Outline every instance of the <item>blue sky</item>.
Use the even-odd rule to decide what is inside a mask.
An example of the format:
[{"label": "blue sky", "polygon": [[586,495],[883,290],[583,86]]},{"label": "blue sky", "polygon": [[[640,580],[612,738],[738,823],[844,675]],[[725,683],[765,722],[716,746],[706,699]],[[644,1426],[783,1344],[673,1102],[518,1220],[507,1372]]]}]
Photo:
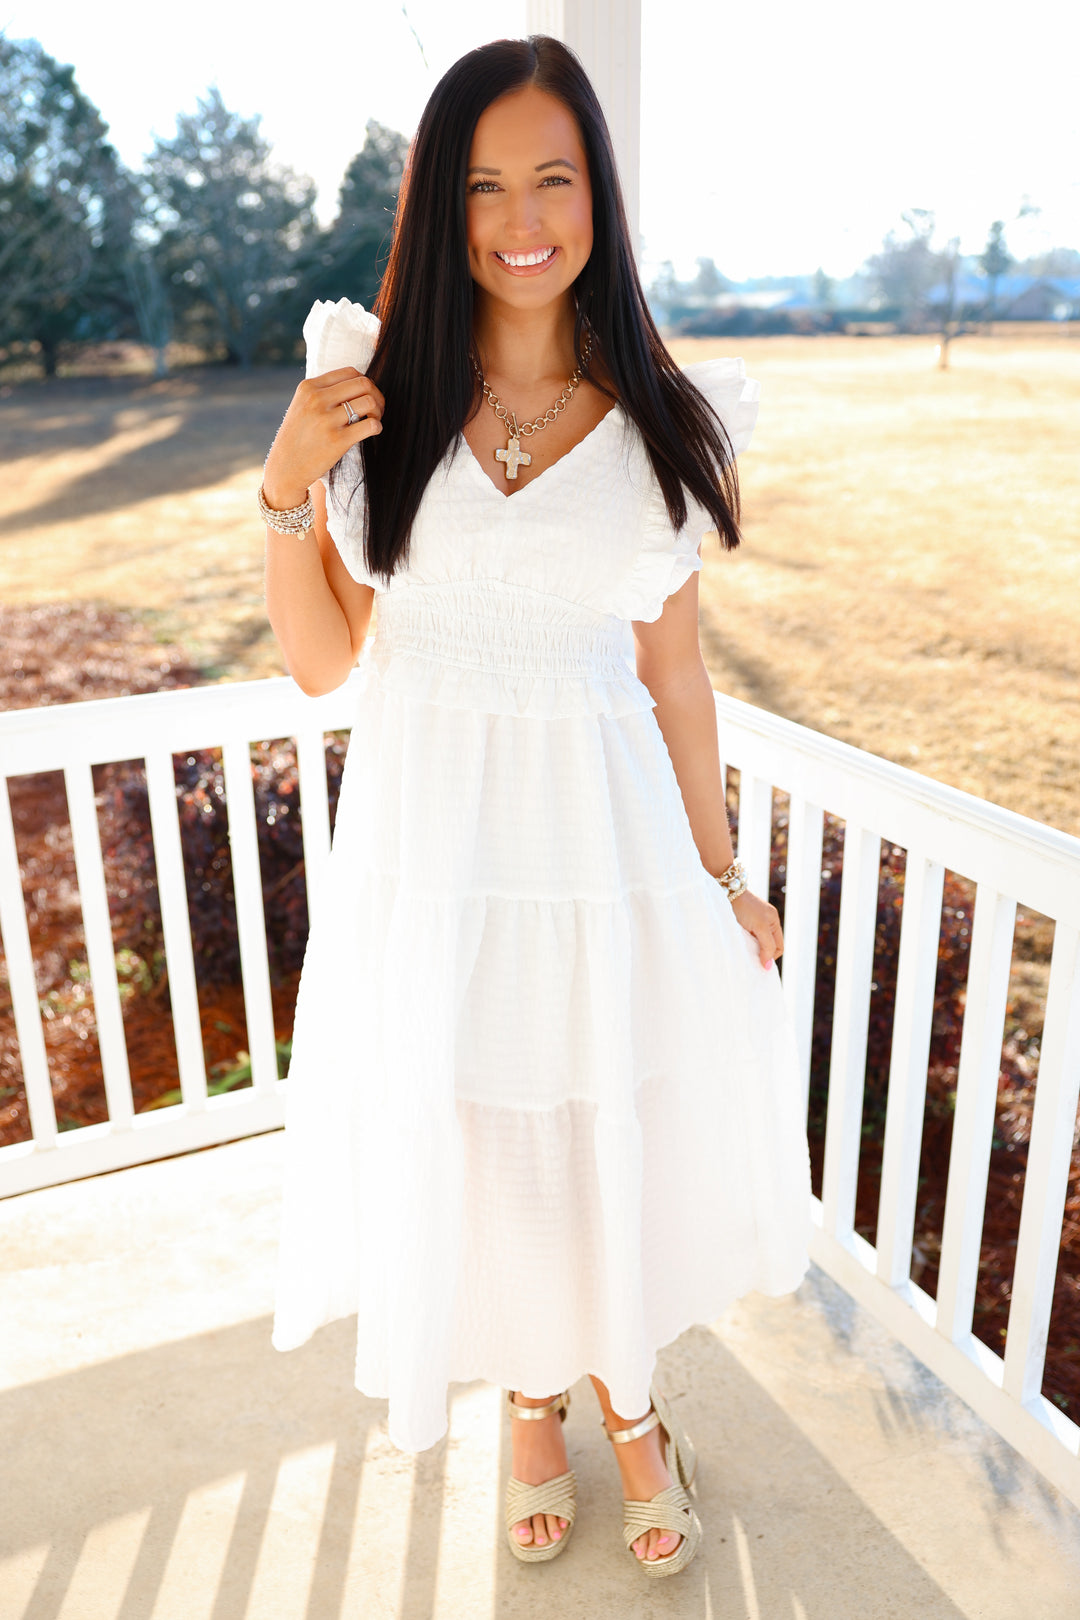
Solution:
[{"label": "blue sky", "polygon": [[[1009,221],[1008,241],[1019,256],[1055,245],[1080,246],[1080,125],[1074,67],[1080,59],[1080,7],[1071,0],[1028,0],[1022,8],[963,0],[907,0],[903,8],[852,0],[758,0],[757,4],[723,5],[711,0],[643,0],[642,223],[646,267],[667,256],[688,271],[696,254],[709,254],[732,277],[824,268],[835,276],[855,270],[907,207],[935,210],[943,237],[959,235],[965,252],[981,249],[993,218]],[[281,161],[313,176],[320,188],[320,212],[331,216],[342,171],[361,143],[369,116],[411,134],[431,85],[461,51],[492,37],[525,32],[525,0],[409,0],[406,17],[398,0],[357,0],[337,7],[260,9],[232,0],[196,0],[179,12],[153,12],[130,1],[0,0],[0,23],[11,38],[37,37],[54,56],[74,64],[79,82],[102,111],[124,160],[136,166],[158,132],[165,134],[212,81],[237,111],[259,115]],[[1013,224],[1026,198],[1042,212]],[[297,24],[311,18],[306,39]]]}]

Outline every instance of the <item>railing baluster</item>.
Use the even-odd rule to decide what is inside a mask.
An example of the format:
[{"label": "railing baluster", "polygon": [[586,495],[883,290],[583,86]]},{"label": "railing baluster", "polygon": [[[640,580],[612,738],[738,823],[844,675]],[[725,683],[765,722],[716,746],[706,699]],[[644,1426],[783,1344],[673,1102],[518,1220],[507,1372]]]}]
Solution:
[{"label": "railing baluster", "polygon": [[1060,925],[1056,928],[1039,1065],[1006,1340],[1004,1383],[1006,1392],[1025,1404],[1041,1391],[1077,1108],[1080,1097],[1080,929]]},{"label": "railing baluster", "polygon": [[268,967],[250,747],[246,741],[233,739],[222,746],[239,946],[253,1084],[256,1090],[272,1091],[278,1078],[272,1001]]},{"label": "railing baluster", "polygon": [[895,1288],[908,1280],[910,1272],[927,1075],[933,1016],[944,872],[943,866],[911,850],[906,863],[877,1234],[877,1274]]},{"label": "railing baluster", "polygon": [[159,893],[179,1079],[184,1103],[193,1110],[205,1109],[207,1100],[205,1063],[177,803],[176,783],[172,755],[159,750],[147,751],[145,762],[149,806]]},{"label": "railing baluster", "polygon": [[82,911],[88,964],[93,991],[95,1017],[110,1124],[113,1130],[130,1128],[134,1112],[127,1051],[119,989],[92,774],[89,763],[64,767],[75,864]]},{"label": "railing baluster", "polygon": [[745,864],[750,887],[760,896],[767,897],[769,884],[772,808],[772,791],[769,783],[747,771],[740,771],[739,792],[738,855]]},{"label": "railing baluster", "polygon": [[946,1199],[937,1299],[937,1329],[954,1343],[961,1343],[970,1334],[975,1296],[1015,924],[1016,902],[981,883],[976,895]]},{"label": "railing baluster", "polygon": [[21,879],[7,781],[0,774],[0,921],[21,1064],[34,1147],[41,1150],[55,1148],[58,1132]]},{"label": "railing baluster", "polygon": [[848,822],[845,833],[822,1198],[825,1229],[846,1244],[853,1232],[862,1114],[880,859],[880,839],[864,827]]},{"label": "railing baluster", "polygon": [[319,882],[330,851],[331,839],[327,777],[325,735],[320,728],[307,727],[298,730],[296,738],[302,833],[309,919],[313,918],[319,890]]},{"label": "railing baluster", "polygon": [[823,833],[823,811],[794,792],[790,798],[784,917],[783,989],[792,1021],[802,1076],[804,1113],[807,1105],[816,978]]}]

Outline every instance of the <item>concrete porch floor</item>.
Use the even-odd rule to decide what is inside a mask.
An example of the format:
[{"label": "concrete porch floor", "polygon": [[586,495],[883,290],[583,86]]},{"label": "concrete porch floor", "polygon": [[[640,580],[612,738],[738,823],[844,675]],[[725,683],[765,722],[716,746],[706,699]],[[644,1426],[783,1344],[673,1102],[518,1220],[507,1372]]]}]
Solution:
[{"label": "concrete porch floor", "polygon": [[1080,1620],[1080,1514],[819,1271],[789,1300],[748,1299],[713,1326],[695,1328],[662,1354],[661,1375],[701,1453],[697,1492],[705,1546],[690,1570],[669,1582],[646,1582],[621,1548],[618,1480],[587,1380],[576,1390],[566,1435],[579,1482],[580,1517],[568,1552],[551,1565],[519,1566],[502,1545],[501,1502],[509,1462],[500,1391],[481,1384],[454,1387],[449,1439],[416,1459],[387,1445],[382,1403],[366,1401],[351,1388],[352,1324],[334,1324],[303,1349],[282,1356],[269,1343],[282,1136],[276,1133],[0,1202],[0,1620],[586,1620],[663,1616],[685,1620]]}]

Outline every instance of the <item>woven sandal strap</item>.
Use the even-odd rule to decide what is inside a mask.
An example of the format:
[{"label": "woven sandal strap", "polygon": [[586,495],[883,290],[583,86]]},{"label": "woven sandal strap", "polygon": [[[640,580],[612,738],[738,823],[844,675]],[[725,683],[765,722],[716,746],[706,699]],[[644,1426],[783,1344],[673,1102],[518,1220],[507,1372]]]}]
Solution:
[{"label": "woven sandal strap", "polygon": [[506,1523],[508,1528],[537,1514],[546,1514],[566,1519],[572,1524],[576,1513],[576,1479],[572,1470],[538,1485],[529,1485],[512,1477],[508,1481],[506,1504]]},{"label": "woven sandal strap", "polygon": [[624,1515],[623,1538],[627,1547],[650,1529],[668,1530],[688,1538],[692,1530],[693,1510],[692,1505],[683,1487],[676,1484],[664,1489],[649,1501],[624,1501],[623,1508]]},{"label": "woven sandal strap", "polygon": [[556,1412],[565,1420],[565,1415],[570,1403],[570,1391],[564,1391],[542,1406],[534,1407],[526,1407],[516,1404],[513,1398],[515,1391],[507,1391],[507,1403],[512,1417],[519,1420],[535,1420],[544,1418]]}]

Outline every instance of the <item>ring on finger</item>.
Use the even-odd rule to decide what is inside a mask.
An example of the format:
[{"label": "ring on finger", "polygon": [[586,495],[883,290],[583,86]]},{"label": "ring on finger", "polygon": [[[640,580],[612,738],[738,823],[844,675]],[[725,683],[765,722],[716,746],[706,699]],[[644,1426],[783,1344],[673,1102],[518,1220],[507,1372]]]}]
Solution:
[{"label": "ring on finger", "polygon": [[349,400],[342,401],[349,425],[355,425],[361,418],[355,413]]}]

